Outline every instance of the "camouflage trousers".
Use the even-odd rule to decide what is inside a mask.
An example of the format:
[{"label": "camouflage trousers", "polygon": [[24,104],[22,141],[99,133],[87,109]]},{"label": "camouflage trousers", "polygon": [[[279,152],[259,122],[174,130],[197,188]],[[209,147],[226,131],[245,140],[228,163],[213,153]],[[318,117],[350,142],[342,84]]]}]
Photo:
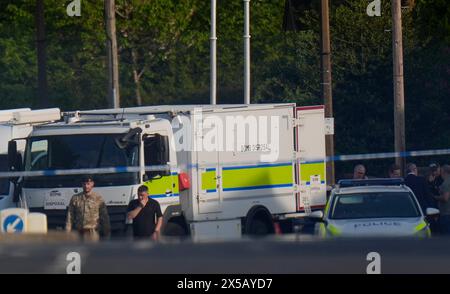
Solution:
[{"label": "camouflage trousers", "polygon": [[100,240],[100,236],[98,231],[94,229],[82,229],[78,231],[83,241],[92,242],[97,242]]}]

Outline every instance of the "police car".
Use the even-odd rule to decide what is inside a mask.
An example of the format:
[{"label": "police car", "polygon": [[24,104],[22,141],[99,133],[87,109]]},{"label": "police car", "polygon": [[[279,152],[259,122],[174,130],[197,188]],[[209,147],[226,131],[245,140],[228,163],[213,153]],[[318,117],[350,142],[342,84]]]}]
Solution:
[{"label": "police car", "polygon": [[324,211],[316,211],[311,213],[310,217],[318,221],[318,234],[323,237],[338,236],[371,237],[375,236],[398,237],[408,236],[429,237],[430,231],[426,216],[436,215],[440,211],[434,208],[428,208],[423,212],[413,192],[404,183],[402,179],[371,179],[367,180],[341,180],[332,191]]}]

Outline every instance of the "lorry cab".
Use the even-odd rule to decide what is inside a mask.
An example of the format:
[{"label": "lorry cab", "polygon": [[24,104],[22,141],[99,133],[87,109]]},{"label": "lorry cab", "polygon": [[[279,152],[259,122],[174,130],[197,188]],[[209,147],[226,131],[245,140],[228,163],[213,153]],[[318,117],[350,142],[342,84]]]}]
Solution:
[{"label": "lorry cab", "polygon": [[[60,119],[60,113],[59,109],[54,109],[32,110],[27,108],[4,110],[0,111],[0,172],[5,172],[9,171],[8,156],[8,147],[9,141],[25,138],[30,134],[34,125],[40,124]],[[16,206],[15,191],[14,186],[9,178],[0,178],[0,210]],[[25,140],[18,140],[16,146],[18,161],[22,160],[25,147]]]},{"label": "lorry cab", "polygon": [[[164,119],[159,119],[153,116],[129,116],[125,119],[116,119],[106,116],[90,116],[81,118],[74,114],[65,116],[70,122],[60,122],[36,127],[27,139],[25,151],[24,168],[26,172],[41,171],[41,175],[34,177],[24,177],[22,183],[22,196],[30,210],[47,214],[49,229],[63,229],[65,224],[66,209],[73,195],[82,191],[81,186],[81,177],[83,173],[94,173],[95,191],[102,195],[108,208],[112,230],[122,232],[124,228],[127,207],[130,200],[137,198],[137,188],[142,184],[148,186],[150,197],[158,199],[163,211],[169,206],[179,204],[178,173],[176,167],[176,154],[174,149],[169,147],[169,141],[173,140],[170,123]],[[166,170],[145,170],[146,166],[162,166]],[[55,175],[52,170],[67,170],[69,174],[61,175]],[[70,174],[74,170],[77,174]]]}]

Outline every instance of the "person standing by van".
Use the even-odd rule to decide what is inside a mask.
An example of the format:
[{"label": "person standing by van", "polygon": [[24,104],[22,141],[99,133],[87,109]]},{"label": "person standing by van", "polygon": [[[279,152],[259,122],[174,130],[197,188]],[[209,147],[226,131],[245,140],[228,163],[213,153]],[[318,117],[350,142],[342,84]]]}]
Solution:
[{"label": "person standing by van", "polygon": [[[439,188],[443,183],[443,179],[441,175],[441,169],[440,165],[436,163],[429,164],[429,171],[428,175],[426,179],[429,190],[432,196],[432,207],[437,208],[439,207],[439,203],[435,198],[440,196],[440,192]],[[429,218],[431,232],[435,235],[439,234],[440,230],[439,221],[439,215],[436,215]]]},{"label": "person standing by van", "polygon": [[440,187],[440,196],[435,197],[439,202],[439,206],[440,214],[439,218],[440,230],[441,235],[450,235],[450,165],[444,165],[441,169],[441,174],[444,181]]},{"label": "person standing by van", "polygon": [[161,211],[160,204],[155,200],[149,197],[148,186],[143,185],[138,188],[138,199],[133,200],[129,203],[128,210],[128,219],[133,221],[133,233],[134,237],[139,239],[150,238],[156,240],[159,238],[163,220],[163,216]]},{"label": "person standing by van", "polygon": [[93,191],[94,183],[93,177],[89,175],[82,178],[82,184],[83,192],[74,195],[71,200],[67,210],[66,227],[66,231],[76,230],[84,240],[98,241],[100,237],[109,237],[110,233],[110,222],[109,217],[105,203],[101,195]]},{"label": "person standing by van", "polygon": [[433,163],[429,165],[429,173],[426,179],[427,179],[427,183],[430,191],[434,197],[439,196],[440,192],[439,193],[439,188],[442,184],[444,180],[443,179],[441,175],[441,168],[438,164],[434,163]]}]

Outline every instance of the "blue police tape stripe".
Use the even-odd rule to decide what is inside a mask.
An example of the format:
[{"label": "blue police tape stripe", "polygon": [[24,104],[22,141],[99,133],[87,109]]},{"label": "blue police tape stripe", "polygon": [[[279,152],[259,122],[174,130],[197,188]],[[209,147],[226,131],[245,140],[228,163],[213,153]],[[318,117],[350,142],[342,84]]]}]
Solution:
[{"label": "blue police tape stripe", "polygon": [[[99,168],[72,169],[62,170],[42,170],[38,171],[18,172],[0,172],[0,178],[11,177],[19,177],[24,176],[26,177],[43,176],[73,175],[92,174],[100,174],[121,173],[140,172],[142,167],[131,167],[121,166],[123,167]],[[156,171],[167,170],[171,168],[168,166],[149,166],[144,168],[147,171]],[[178,172],[171,172],[171,175],[178,175]]]},{"label": "blue police tape stripe", "polygon": [[45,172],[45,175],[50,176],[54,176],[55,174],[56,176],[55,171],[49,170]]},{"label": "blue police tape stripe", "polygon": [[[0,178],[21,177],[51,176],[66,175],[100,174],[136,172],[139,172],[143,169],[140,167],[114,167],[110,168],[103,168],[63,170],[47,170],[39,171],[17,172],[0,172]],[[450,155],[450,149],[439,149],[437,150],[428,150],[399,152],[377,153],[348,155],[339,155],[331,157],[327,157],[325,161],[345,161],[360,160],[379,159],[401,157],[435,156],[438,155]],[[256,165],[223,167],[224,170],[240,169],[245,168],[256,168],[270,166],[270,167],[288,165],[293,163],[279,163],[271,164],[267,163]],[[143,167],[147,171],[155,171],[166,170],[174,168],[168,165],[163,165],[159,166],[151,166]],[[303,159],[298,162],[301,164],[309,164],[323,162],[323,159],[317,158],[304,161]],[[199,169],[199,164],[190,164],[185,166],[187,169]],[[245,164],[245,162],[233,163],[234,164]]]},{"label": "blue police tape stripe", "polygon": [[379,159],[399,157],[408,157],[429,156],[442,155],[446,155],[450,154],[450,149],[439,149],[435,150],[427,150],[413,151],[397,152],[375,153],[366,154],[344,155],[340,155],[332,157],[327,157],[326,161],[349,161],[354,160],[375,159]]},{"label": "blue police tape stripe", "polygon": [[127,171],[128,170],[127,167],[117,167],[115,168],[117,173],[123,173]]},{"label": "blue police tape stripe", "polygon": [[205,191],[208,193],[213,193],[217,191],[216,189],[210,189]]},{"label": "blue police tape stripe", "polygon": [[222,190],[226,192],[229,191],[233,191],[248,190],[263,189],[276,188],[280,188],[291,187],[294,185],[291,183],[287,184],[270,185],[256,186],[241,187],[233,188],[225,188]]},{"label": "blue police tape stripe", "polygon": [[310,161],[300,161],[301,164],[313,164],[320,163],[324,163],[324,160],[312,160]]},{"label": "blue police tape stripe", "polygon": [[206,172],[214,171],[217,169],[215,168],[206,168]]}]

